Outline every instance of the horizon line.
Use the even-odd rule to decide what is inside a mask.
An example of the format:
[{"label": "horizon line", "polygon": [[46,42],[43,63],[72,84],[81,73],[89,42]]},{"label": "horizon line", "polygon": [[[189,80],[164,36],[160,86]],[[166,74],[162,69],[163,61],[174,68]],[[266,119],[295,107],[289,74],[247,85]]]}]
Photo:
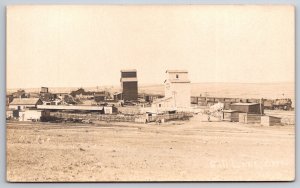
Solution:
[{"label": "horizon line", "polygon": [[[118,85],[94,85],[92,86],[43,86],[25,87],[16,87],[10,88],[6,87],[6,90],[21,89],[34,89],[43,87],[52,88],[86,88],[103,87],[121,87]],[[283,81],[281,82],[193,82],[190,84],[282,84],[286,83],[291,84],[295,84],[295,82],[293,81]],[[144,86],[159,85],[165,85],[162,83],[139,83],[140,86]]]}]

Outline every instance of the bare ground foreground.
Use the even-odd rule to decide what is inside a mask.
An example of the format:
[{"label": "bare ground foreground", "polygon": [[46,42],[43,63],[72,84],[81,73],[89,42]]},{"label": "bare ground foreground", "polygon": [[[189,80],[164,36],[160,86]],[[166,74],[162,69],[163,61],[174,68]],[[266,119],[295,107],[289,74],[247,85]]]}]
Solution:
[{"label": "bare ground foreground", "polygon": [[7,180],[13,182],[42,182],[61,181],[65,182],[74,181],[78,182],[83,181],[205,181],[212,180],[217,181],[250,180],[263,181],[274,180],[293,180],[295,175],[295,127],[291,125],[285,126],[263,127],[259,125],[246,125],[238,123],[222,122],[203,122],[199,114],[187,122],[174,122],[163,125],[116,123],[86,125],[82,124],[18,123],[7,123]]}]

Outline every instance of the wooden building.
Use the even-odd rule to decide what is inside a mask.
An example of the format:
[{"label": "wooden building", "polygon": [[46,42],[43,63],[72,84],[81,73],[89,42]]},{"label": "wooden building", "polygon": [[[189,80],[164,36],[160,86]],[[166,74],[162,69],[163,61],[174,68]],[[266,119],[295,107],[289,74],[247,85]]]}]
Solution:
[{"label": "wooden building", "polygon": [[243,113],[239,113],[239,122],[242,123],[248,124],[249,123],[260,123],[261,121],[261,117],[264,117],[259,114],[253,114]]},{"label": "wooden building", "polygon": [[230,105],[230,109],[233,110],[239,111],[244,113],[251,114],[261,114],[261,116],[264,112],[263,104],[257,103],[234,103]]},{"label": "wooden building", "polygon": [[262,116],[261,119],[261,125],[267,126],[282,125],[281,123],[281,119],[280,117],[270,116]]},{"label": "wooden building", "polygon": [[128,70],[121,70],[121,79],[120,79],[122,90],[122,99],[125,101],[136,101],[138,98],[138,87],[137,72],[135,69],[132,69]]},{"label": "wooden building", "polygon": [[239,111],[233,110],[223,110],[223,115],[222,119],[225,121],[235,122],[239,122]]}]

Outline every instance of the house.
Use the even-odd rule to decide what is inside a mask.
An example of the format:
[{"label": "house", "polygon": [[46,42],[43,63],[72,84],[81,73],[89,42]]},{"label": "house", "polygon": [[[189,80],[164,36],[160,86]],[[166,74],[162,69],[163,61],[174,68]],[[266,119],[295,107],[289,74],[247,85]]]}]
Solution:
[{"label": "house", "polygon": [[121,70],[121,79],[120,79],[122,90],[122,99],[125,101],[136,101],[138,98],[138,85],[137,74],[137,70],[135,69],[129,69],[127,70]]},{"label": "house", "polygon": [[262,114],[264,113],[264,109],[263,104],[257,103],[234,103],[230,105],[230,109],[233,110],[239,111],[244,113],[251,114]]},{"label": "house", "polygon": [[17,110],[32,109],[36,108],[38,104],[39,105],[43,104],[44,103],[40,100],[42,99],[36,98],[14,98],[12,102],[9,105],[9,109]]}]

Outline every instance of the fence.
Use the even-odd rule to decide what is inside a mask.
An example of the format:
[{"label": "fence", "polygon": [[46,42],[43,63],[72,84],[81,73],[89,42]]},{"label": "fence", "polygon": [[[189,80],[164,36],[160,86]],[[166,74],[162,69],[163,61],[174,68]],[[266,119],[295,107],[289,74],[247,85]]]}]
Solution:
[{"label": "fence", "polygon": [[147,114],[141,115],[132,115],[112,114],[107,114],[109,115],[103,114],[87,114],[71,113],[67,113],[55,112],[50,114],[53,116],[64,119],[88,119],[93,121],[93,120],[113,122],[139,122],[137,123],[156,121],[161,120],[165,121],[176,120],[184,120],[188,119],[193,116],[192,115],[191,113],[179,112],[180,113],[170,114],[165,114],[145,115]]},{"label": "fence", "polygon": [[191,113],[181,112],[180,113],[170,114],[160,114],[153,116],[148,116],[148,120],[149,122],[154,121],[162,120],[166,121],[177,120],[186,120],[193,116],[192,115]]}]

